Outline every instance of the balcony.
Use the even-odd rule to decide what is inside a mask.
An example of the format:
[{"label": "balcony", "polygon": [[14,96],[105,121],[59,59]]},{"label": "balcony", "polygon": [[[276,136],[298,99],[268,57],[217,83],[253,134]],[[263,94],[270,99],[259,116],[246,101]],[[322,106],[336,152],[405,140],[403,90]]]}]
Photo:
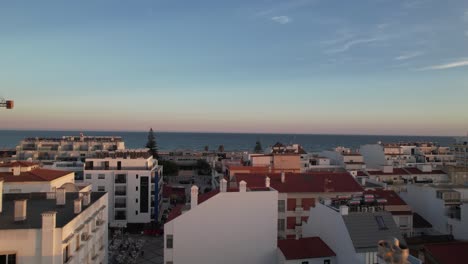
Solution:
[{"label": "balcony", "polygon": [[126,212],[124,211],[117,211],[115,215],[115,220],[126,220]]},{"label": "balcony", "polygon": [[126,208],[126,203],[115,203],[115,208]]},{"label": "balcony", "polygon": [[451,208],[453,209],[448,209],[446,212],[446,216],[451,219],[460,220],[461,220],[461,209],[459,208]]},{"label": "balcony", "polygon": [[126,182],[126,175],[116,175],[115,182],[117,184],[126,184],[127,180]]},{"label": "balcony", "polygon": [[116,190],[115,192],[115,196],[126,196],[126,190]]}]

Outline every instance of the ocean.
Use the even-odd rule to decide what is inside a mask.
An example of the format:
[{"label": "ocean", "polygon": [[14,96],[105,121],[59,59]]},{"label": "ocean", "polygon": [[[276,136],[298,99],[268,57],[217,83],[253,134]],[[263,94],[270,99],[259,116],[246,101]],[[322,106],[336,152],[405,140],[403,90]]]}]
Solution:
[{"label": "ocean", "polygon": [[[355,149],[362,145],[377,143],[378,141],[387,142],[392,142],[427,141],[436,142],[443,146],[450,146],[455,140],[451,137],[425,136],[393,136],[371,135],[330,135],[308,134],[254,134],[232,133],[199,133],[177,132],[155,132],[157,143],[160,150],[188,149],[195,150],[203,150],[206,145],[211,150],[216,150],[219,145],[224,145],[225,151],[238,151],[253,150],[256,141],[260,140],[263,147],[265,148],[279,142],[286,144],[293,143],[297,143],[302,145],[307,152],[317,152],[331,149],[337,146],[343,146]],[[65,135],[76,136],[81,132],[89,136],[120,136],[124,139],[126,148],[141,148],[145,146],[147,139],[148,132],[125,132],[111,131],[107,132],[99,131],[38,131],[16,130],[0,130],[0,149],[13,148],[24,138],[29,137],[60,137]]]}]

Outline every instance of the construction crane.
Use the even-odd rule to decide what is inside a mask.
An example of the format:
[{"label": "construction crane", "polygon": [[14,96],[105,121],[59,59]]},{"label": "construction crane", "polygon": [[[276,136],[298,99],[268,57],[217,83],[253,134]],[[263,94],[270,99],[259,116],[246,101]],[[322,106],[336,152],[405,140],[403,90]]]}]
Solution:
[{"label": "construction crane", "polygon": [[14,101],[12,100],[5,100],[4,98],[0,97],[0,107],[3,107],[7,109],[13,109],[14,105]]}]

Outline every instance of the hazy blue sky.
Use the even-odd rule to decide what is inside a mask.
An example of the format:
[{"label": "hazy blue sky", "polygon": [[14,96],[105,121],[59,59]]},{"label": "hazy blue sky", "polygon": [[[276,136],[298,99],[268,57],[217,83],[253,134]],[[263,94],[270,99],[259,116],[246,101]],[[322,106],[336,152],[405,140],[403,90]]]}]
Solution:
[{"label": "hazy blue sky", "polygon": [[0,128],[112,130],[146,130],[150,127],[160,131],[293,132],[300,133],[456,135],[468,132],[468,1],[411,0],[335,1],[329,0],[211,1],[177,0],[155,1],[146,0],[14,1],[2,0],[0,4],[0,96],[15,99],[16,107],[13,111],[0,110]]}]

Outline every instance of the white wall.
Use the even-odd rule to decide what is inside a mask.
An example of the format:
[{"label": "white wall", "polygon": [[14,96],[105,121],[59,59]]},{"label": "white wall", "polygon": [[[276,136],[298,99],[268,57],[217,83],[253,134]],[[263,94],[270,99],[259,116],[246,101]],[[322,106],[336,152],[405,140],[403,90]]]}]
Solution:
[{"label": "white wall", "polygon": [[445,215],[445,205],[443,199],[436,199],[436,190],[430,187],[426,187],[421,185],[409,184],[407,187],[407,192],[403,192],[399,193],[400,197],[409,205],[412,207],[413,211],[419,214],[433,225],[433,229],[437,230],[439,232],[447,234],[450,232],[447,229],[447,218]]},{"label": "white wall", "polygon": [[377,144],[368,144],[360,147],[359,153],[364,157],[365,162],[368,169],[380,169],[382,165],[386,164],[385,163],[385,157],[384,153],[383,148],[381,145]]},{"label": "white wall", "polygon": [[[308,222],[303,227],[303,237],[310,237],[319,236],[336,254],[338,264],[349,264],[362,263],[359,259],[342,217],[339,212],[333,210],[320,203],[316,203],[316,207],[310,209],[310,214]],[[320,219],[317,219],[313,216],[320,216]]]},{"label": "white wall", "polygon": [[277,263],[277,224],[278,212],[277,203],[279,194],[275,191],[263,191],[261,192],[234,192],[220,193],[171,221],[165,225],[165,237],[169,234],[174,234],[173,249],[167,249],[165,240],[164,260],[180,264],[189,263],[260,264],[266,264]]}]

